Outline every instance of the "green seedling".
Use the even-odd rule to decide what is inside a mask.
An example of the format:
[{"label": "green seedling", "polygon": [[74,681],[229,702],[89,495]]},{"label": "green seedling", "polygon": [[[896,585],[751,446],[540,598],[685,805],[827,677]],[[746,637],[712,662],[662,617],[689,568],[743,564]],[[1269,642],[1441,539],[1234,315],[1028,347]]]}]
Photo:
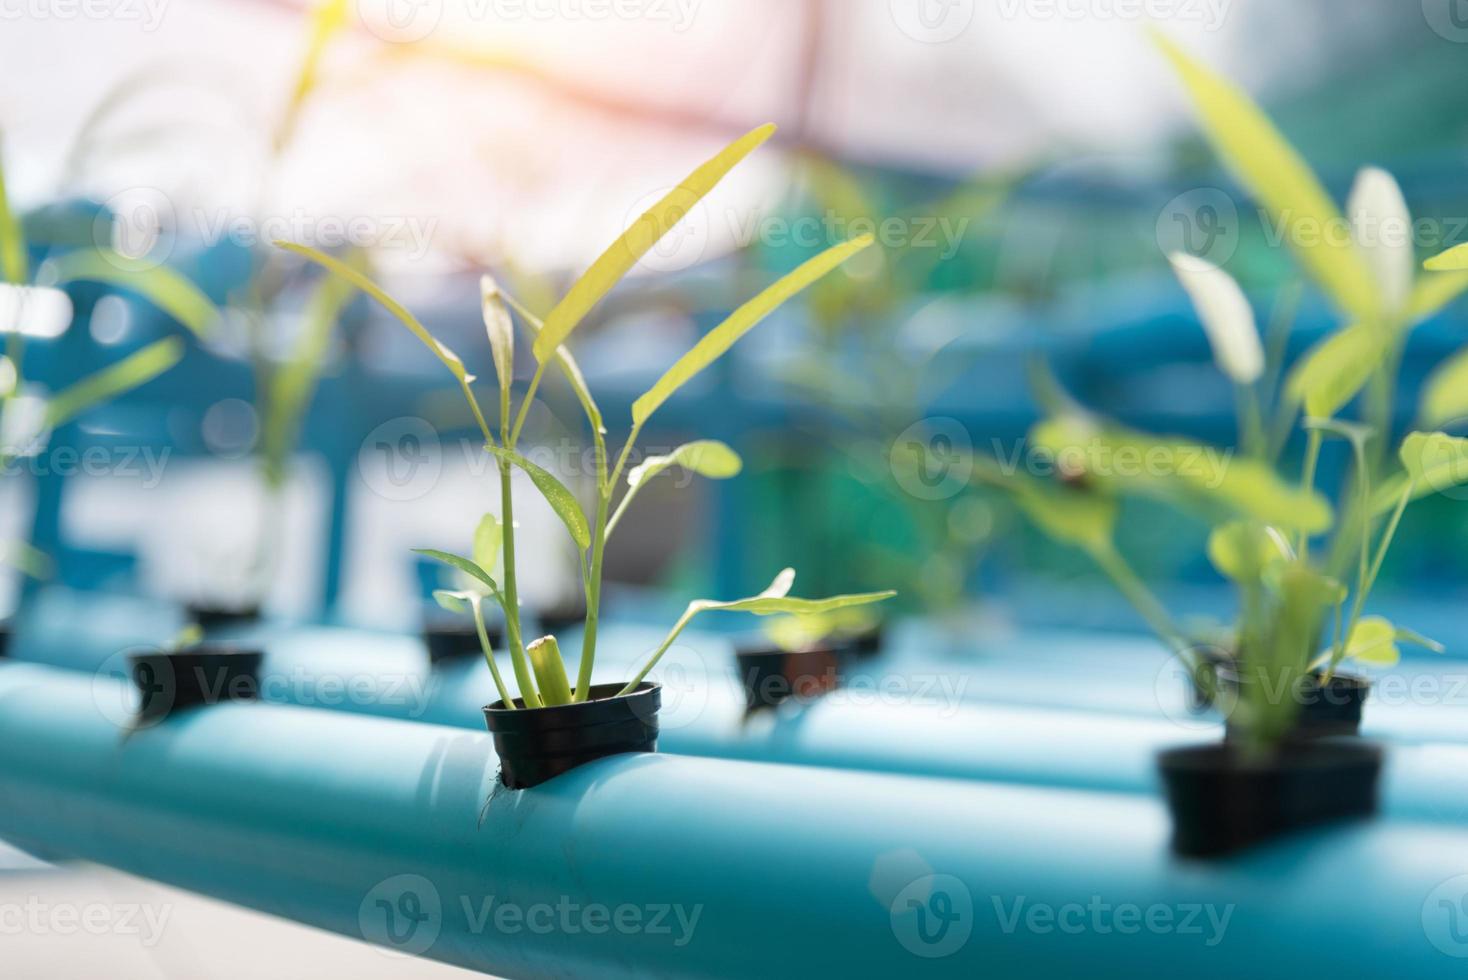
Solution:
[{"label": "green seedling", "polygon": [[[460,357],[437,339],[405,308],[355,268],[309,247],[285,242],[276,243],[311,259],[380,303],[432,352],[456,381],[499,472],[498,556],[480,553],[476,559],[435,551],[421,551],[454,567],[477,582],[475,592],[444,597],[475,606],[474,595],[491,598],[503,609],[510,656],[521,703],[526,709],[588,700],[598,635],[604,554],[609,538],[637,494],[660,471],[675,465],[709,478],[727,478],[740,470],[739,456],[725,444],[701,440],[628,469],[629,457],[646,422],[685,384],[724,354],[733,344],[788,299],[872,243],[869,236],[840,244],[813,258],[735,310],[670,367],[656,383],[632,404],[630,435],[613,462],[601,413],[566,342],[592,309],[684,215],[735,166],[773,134],[774,126],[764,126],[741,137],[703,164],[638,219],[588,268],[542,322],[486,277],[482,285],[482,310],[499,387],[498,432],[493,431],[472,388],[473,380]],[[579,555],[587,611],[580,660],[573,687],[553,637],[524,643],[519,616],[512,469],[524,472],[561,520]],[[578,498],[554,475],[518,452],[526,417],[548,371],[559,373],[570,386],[585,415],[593,444],[596,474],[595,514],[588,518]],[[742,611],[757,615],[823,613],[889,598],[892,592],[845,595],[819,600],[791,598],[794,570],[786,569],[759,595],[732,601],[694,600],[619,694],[631,694],[696,615],[713,610]],[[535,369],[517,409],[513,396],[515,329],[512,307],[531,339]],[[485,643],[486,655],[504,704],[516,707]]]},{"label": "green seedling", "polygon": [[[1090,412],[1043,374],[1040,398],[1051,414],[1031,431],[1032,444],[1050,453],[1063,479],[1051,482],[1009,471],[993,459],[976,460],[977,479],[1006,489],[1033,523],[1049,536],[1089,554],[1163,641],[1204,681],[1209,672],[1201,654],[1216,634],[1186,628],[1173,618],[1120,553],[1115,538],[1119,499],[1133,495],[1191,510],[1211,523],[1207,557],[1239,593],[1239,617],[1222,635],[1242,682],[1234,718],[1252,754],[1271,752],[1290,730],[1300,702],[1291,694],[1310,681],[1325,682],[1347,661],[1378,667],[1396,663],[1401,642],[1442,650],[1435,642],[1364,611],[1405,508],[1412,500],[1468,482],[1468,441],[1433,431],[1408,433],[1391,457],[1390,401],[1407,331],[1468,287],[1468,262],[1442,256],[1428,268],[1453,270],[1454,275],[1417,278],[1411,252],[1394,251],[1378,240],[1341,242],[1329,236],[1287,235],[1303,269],[1331,299],[1349,324],[1306,355],[1276,392],[1265,392],[1264,379],[1278,376],[1283,345],[1262,345],[1251,305],[1235,281],[1222,269],[1191,255],[1171,259],[1209,337],[1218,367],[1237,386],[1242,456],[1184,439],[1161,438],[1130,430]],[[1197,103],[1209,135],[1242,182],[1287,231],[1301,220],[1343,227],[1342,216],[1304,162],[1242,93],[1163,39],[1162,46]],[[1348,206],[1357,228],[1411,223],[1394,180],[1382,171],[1368,169],[1358,179]],[[1339,514],[1314,485],[1321,446],[1333,438],[1348,443],[1353,459]],[[1428,388],[1420,415],[1430,423],[1451,416],[1464,395],[1448,392],[1449,378],[1463,376],[1460,354]],[[1297,419],[1305,434],[1305,455],[1297,480],[1283,479],[1268,431],[1293,429]],[[1361,419],[1339,417],[1366,390]],[[1262,421],[1266,407],[1276,413],[1271,430]]]},{"label": "green seedling", "polygon": [[[5,186],[3,159],[0,162],[0,295],[0,330],[6,334],[4,353],[0,355],[0,471],[8,470],[19,459],[37,452],[47,434],[84,413],[147,382],[175,366],[184,354],[184,343],[176,336],[159,340],[54,393],[40,397],[27,389],[23,374],[28,320],[41,314],[47,304],[70,311],[70,301],[54,287],[71,281],[100,282],[146,299],[200,337],[210,336],[219,315],[211,302],[187,279],[167,267],[150,267],[113,252],[80,249],[31,269],[28,243],[19,217],[11,207]],[[0,559],[32,578],[44,577],[50,570],[49,558],[25,542],[13,542],[0,549]]]}]

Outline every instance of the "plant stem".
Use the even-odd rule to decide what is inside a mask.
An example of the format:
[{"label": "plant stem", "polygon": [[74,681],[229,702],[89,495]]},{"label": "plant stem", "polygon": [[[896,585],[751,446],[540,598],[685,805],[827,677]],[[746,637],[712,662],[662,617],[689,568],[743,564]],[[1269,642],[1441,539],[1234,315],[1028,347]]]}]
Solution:
[{"label": "plant stem", "polygon": [[620,697],[630,694],[645,678],[650,671],[658,662],[689,623],[699,610],[696,604],[690,606],[676,622],[662,642],[635,676],[616,694]]},{"label": "plant stem", "polygon": [[1268,440],[1264,431],[1258,390],[1253,386],[1240,384],[1235,386],[1238,418],[1238,436],[1246,456],[1253,458],[1264,458],[1268,452]]},{"label": "plant stem", "polygon": [[481,601],[476,597],[471,602],[476,628],[483,652],[489,667],[494,683],[503,703],[507,709],[514,709],[515,705],[504,683],[494,659],[492,647],[488,639],[482,612]]},{"label": "plant stem", "polygon": [[1173,622],[1163,605],[1148,588],[1114,547],[1091,549],[1092,557],[1113,582],[1117,588],[1161,639],[1179,655],[1183,656],[1189,651],[1189,645],[1183,633]]},{"label": "plant stem", "polygon": [[[1322,431],[1316,428],[1310,428],[1307,435],[1307,445],[1302,474],[1302,487],[1307,494],[1314,489],[1316,473],[1323,437]],[[1309,533],[1302,528],[1298,535],[1297,552],[1302,562],[1308,559],[1309,547]]]},{"label": "plant stem", "polygon": [[501,456],[498,461],[501,487],[501,517],[503,526],[504,588],[507,634],[514,673],[526,707],[542,707],[541,702],[534,685],[523,644],[520,626],[515,560],[514,522],[511,486],[512,476],[510,462]]},{"label": "plant stem", "polygon": [[[595,654],[599,617],[599,608],[603,558],[607,533],[608,512],[610,500],[608,493],[599,492],[590,568],[585,584],[587,611],[583,634],[583,645],[574,700],[580,702],[588,699]],[[598,468],[604,468],[604,460]]]}]

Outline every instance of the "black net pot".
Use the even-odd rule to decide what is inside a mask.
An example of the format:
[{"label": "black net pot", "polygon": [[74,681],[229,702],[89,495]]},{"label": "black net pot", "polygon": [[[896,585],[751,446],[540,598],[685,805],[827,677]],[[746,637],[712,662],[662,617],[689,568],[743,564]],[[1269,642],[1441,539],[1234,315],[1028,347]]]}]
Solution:
[{"label": "black net pot", "polygon": [[[1299,706],[1290,737],[1298,739],[1359,735],[1365,705],[1371,691],[1371,681],[1349,674],[1335,674],[1323,685],[1318,674],[1306,678],[1296,694]],[[1226,693],[1220,700],[1232,700],[1241,697],[1239,673],[1227,667],[1217,669],[1218,682]],[[1231,710],[1225,720],[1228,740],[1236,740],[1241,736]]]},{"label": "black net pot", "polygon": [[1340,821],[1370,817],[1377,812],[1379,779],[1384,755],[1380,747],[1360,739],[1317,739],[1285,743],[1272,756],[1252,761],[1230,743],[1185,747],[1162,752],[1157,759],[1173,821],[1173,849],[1178,854],[1191,857],[1218,857],[1299,830]]},{"label": "black net pot", "polygon": [[837,689],[842,682],[843,652],[836,644],[825,644],[801,650],[791,651],[763,643],[743,643],[736,646],[736,664],[739,678],[744,690],[747,710],[775,707],[791,699],[810,700]]},{"label": "black net pot", "polygon": [[238,628],[258,623],[262,616],[261,606],[257,603],[244,603],[234,604],[206,601],[188,602],[185,607],[185,614],[189,622],[196,624],[207,635],[223,630]]},{"label": "black net pot", "polygon": [[658,714],[661,704],[661,685],[643,681],[629,695],[617,696],[624,683],[593,685],[587,701],[550,707],[526,709],[518,698],[512,710],[501,700],[483,708],[487,728],[492,735],[500,763],[500,781],[511,790],[534,787],[579,766],[604,758],[624,753],[656,751],[659,728]]},{"label": "black net pot", "polygon": [[182,651],[137,653],[129,655],[131,676],[141,696],[137,717],[146,721],[157,721],[181,710],[230,701],[251,701],[259,698],[259,669],[264,656],[260,651],[220,645],[206,645]]},{"label": "black net pot", "polygon": [[[442,615],[430,615],[425,618],[421,635],[431,663],[437,664],[465,658],[482,658],[484,654],[476,626],[472,616],[450,614],[446,612]],[[491,652],[505,649],[505,629],[503,623],[498,621],[487,621],[485,626]]]}]

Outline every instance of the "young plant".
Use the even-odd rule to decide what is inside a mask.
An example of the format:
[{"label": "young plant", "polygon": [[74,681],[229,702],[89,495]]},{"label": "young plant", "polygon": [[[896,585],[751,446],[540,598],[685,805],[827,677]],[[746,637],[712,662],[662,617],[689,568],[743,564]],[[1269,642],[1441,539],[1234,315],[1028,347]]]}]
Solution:
[{"label": "young plant", "polygon": [[[92,281],[127,291],[146,299],[201,337],[210,335],[218,316],[213,304],[183,276],[165,267],[148,267],[116,253],[98,250],[78,250],[45,262],[38,270],[31,269],[30,250],[20,219],[11,206],[5,186],[3,160],[0,160],[0,331],[5,334],[4,354],[0,354],[0,472],[8,471],[18,459],[37,453],[48,434],[94,407],[146,383],[176,365],[183,356],[184,343],[176,336],[159,340],[52,394],[43,397],[26,390],[24,375],[26,336],[35,329],[35,320],[64,316],[68,327],[72,311],[70,300],[57,286],[72,281]],[[27,542],[14,542],[0,549],[0,559],[33,578],[45,575],[50,561]]]},{"label": "young plant", "polygon": [[[675,465],[712,478],[728,477],[739,470],[739,457],[725,444],[705,441],[691,444],[627,470],[628,459],[646,422],[680,389],[789,298],[871,244],[870,236],[850,241],[822,252],[739,307],[669,368],[657,382],[633,403],[629,438],[613,461],[602,416],[566,343],[590,311],[685,214],[735,166],[773,134],[774,126],[765,126],[744,135],[703,164],[638,219],[590,266],[542,322],[486,277],[482,285],[483,314],[499,386],[498,433],[493,431],[472,389],[473,379],[459,356],[431,335],[411,313],[357,270],[312,248],[290,243],[276,243],[317,262],[382,304],[444,364],[462,391],[488,452],[496,458],[499,480],[499,579],[480,561],[441,552],[423,551],[471,576],[502,608],[520,704],[529,709],[589,700],[597,644],[604,556],[608,539],[637,493],[657,472]],[[587,611],[579,666],[572,686],[553,636],[524,643],[519,616],[512,472],[516,467],[525,473],[557,514],[578,550]],[[575,496],[557,477],[517,452],[525,420],[549,368],[565,376],[587,418],[594,449],[596,486],[595,514],[589,519]],[[733,601],[695,600],[618,695],[632,693],[691,621],[701,613],[715,610],[742,611],[758,615],[823,613],[889,598],[892,592],[837,596],[821,600],[791,598],[794,570],[786,569],[759,595]],[[512,305],[531,338],[536,367],[517,409],[513,404],[514,330]],[[507,708],[518,706],[505,687],[490,657],[498,688]]]}]

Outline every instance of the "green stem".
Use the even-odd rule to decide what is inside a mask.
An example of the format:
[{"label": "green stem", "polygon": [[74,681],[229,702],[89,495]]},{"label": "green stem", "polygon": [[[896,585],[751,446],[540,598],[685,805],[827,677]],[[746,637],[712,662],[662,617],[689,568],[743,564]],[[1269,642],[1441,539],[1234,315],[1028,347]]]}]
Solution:
[{"label": "green stem", "polygon": [[1128,600],[1156,634],[1177,654],[1184,655],[1188,652],[1189,645],[1183,633],[1174,623],[1161,603],[1113,547],[1095,549],[1090,552],[1093,558],[1123,595]]},{"label": "green stem", "polygon": [[514,522],[511,486],[512,478],[510,463],[502,457],[498,460],[501,488],[501,516],[503,528],[504,588],[507,633],[514,674],[526,707],[542,707],[541,702],[534,685],[524,648],[520,625],[515,556]]},{"label": "green stem", "polygon": [[514,709],[514,702],[506,687],[496,664],[484,621],[480,599],[476,597],[470,600],[475,622],[476,628],[483,652],[489,667],[494,683],[503,703],[507,709]]},{"label": "green stem", "polygon": [[[583,646],[574,700],[580,702],[588,699],[594,662],[599,620],[600,591],[602,582],[602,566],[607,533],[609,494],[599,493],[589,576],[585,580],[587,611],[583,636]],[[604,468],[604,457],[598,468]]]},{"label": "green stem", "polygon": [[[1308,494],[1314,489],[1316,473],[1323,437],[1322,431],[1314,427],[1308,430],[1306,451],[1301,481],[1303,490]],[[1309,547],[1309,536],[1307,531],[1301,529],[1298,536],[1297,551],[1302,562],[1308,559]]]},{"label": "green stem", "polygon": [[1264,429],[1258,392],[1255,387],[1241,384],[1235,386],[1236,390],[1238,435],[1246,456],[1253,458],[1264,458],[1268,451],[1268,442]]},{"label": "green stem", "polygon": [[1380,542],[1369,572],[1363,592],[1368,592],[1372,589],[1381,569],[1391,542],[1397,530],[1405,509],[1415,493],[1415,480],[1409,482],[1393,513]]},{"label": "green stem", "polygon": [[690,606],[677,621],[659,646],[636,675],[618,692],[617,696],[624,696],[630,694],[644,680],[646,676],[676,640],[699,610],[696,606]]}]

